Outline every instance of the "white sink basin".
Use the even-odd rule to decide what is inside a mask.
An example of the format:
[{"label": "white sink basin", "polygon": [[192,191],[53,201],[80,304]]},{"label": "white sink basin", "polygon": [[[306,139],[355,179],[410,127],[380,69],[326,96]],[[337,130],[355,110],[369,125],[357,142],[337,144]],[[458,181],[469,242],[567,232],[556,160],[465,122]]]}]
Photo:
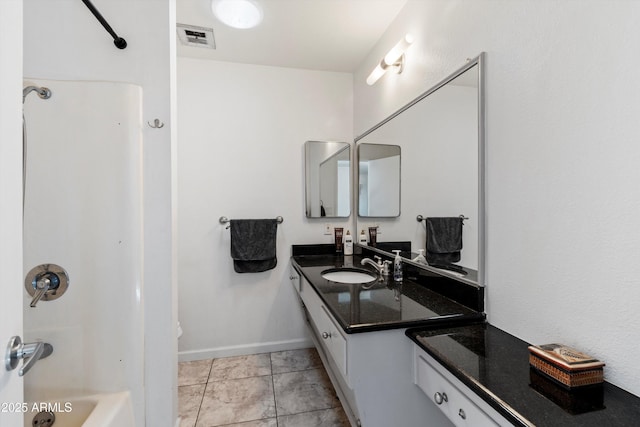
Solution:
[{"label": "white sink basin", "polygon": [[322,272],[322,277],[327,280],[338,283],[353,284],[363,284],[372,282],[376,280],[377,276],[373,273],[366,270],[346,269],[330,269]]}]

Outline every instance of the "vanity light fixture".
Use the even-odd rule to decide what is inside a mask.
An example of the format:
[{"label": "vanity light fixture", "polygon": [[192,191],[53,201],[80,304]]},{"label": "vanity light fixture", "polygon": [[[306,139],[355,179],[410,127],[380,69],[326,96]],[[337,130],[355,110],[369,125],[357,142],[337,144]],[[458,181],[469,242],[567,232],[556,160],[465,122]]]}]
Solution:
[{"label": "vanity light fixture", "polygon": [[253,0],[211,0],[211,7],[213,14],[223,23],[233,28],[244,29],[252,28],[260,24],[263,18],[263,13],[261,8],[257,1]]},{"label": "vanity light fixture", "polygon": [[404,61],[404,53],[409,46],[413,43],[414,39],[410,34],[406,34],[403,39],[396,44],[385,56],[367,78],[366,82],[368,85],[372,85],[390,69],[394,70],[398,75],[403,71]]}]

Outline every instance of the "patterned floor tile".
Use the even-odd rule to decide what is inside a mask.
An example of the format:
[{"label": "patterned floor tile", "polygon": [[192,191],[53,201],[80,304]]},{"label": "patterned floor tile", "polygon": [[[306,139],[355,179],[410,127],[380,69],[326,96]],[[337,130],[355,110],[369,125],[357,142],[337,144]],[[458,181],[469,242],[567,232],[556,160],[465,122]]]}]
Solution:
[{"label": "patterned floor tile", "polygon": [[236,424],[231,424],[223,427],[278,427],[278,423],[275,417],[270,419],[266,419],[254,421],[245,422]]},{"label": "patterned floor tile", "polygon": [[215,359],[212,365],[209,381],[218,381],[223,380],[245,378],[259,376],[271,375],[271,363],[269,353],[239,356]]},{"label": "patterned floor tile", "polygon": [[181,418],[180,427],[195,427],[196,421],[204,393],[206,384],[195,384],[197,385],[182,386],[178,387],[178,403],[179,415]]},{"label": "patterned floor tile", "polygon": [[208,359],[204,360],[201,360],[179,363],[178,368],[178,385],[181,386],[199,384],[206,384],[212,364],[213,359]]},{"label": "patterned floor tile", "polygon": [[205,392],[196,427],[210,427],[276,417],[272,380],[270,376],[262,376],[247,378],[208,382]]},{"label": "patterned floor tile", "polygon": [[291,415],[286,415],[278,418],[278,427],[351,427],[347,417],[342,408],[332,408],[323,410],[302,413]]},{"label": "patterned floor tile", "polygon": [[271,353],[272,370],[274,374],[312,369],[322,367],[322,362],[315,348],[309,348],[307,349],[291,350]]},{"label": "patterned floor tile", "polygon": [[294,414],[322,409],[336,408],[340,405],[332,385],[326,373],[322,368],[302,371],[278,374],[273,375],[274,389],[278,416]]}]

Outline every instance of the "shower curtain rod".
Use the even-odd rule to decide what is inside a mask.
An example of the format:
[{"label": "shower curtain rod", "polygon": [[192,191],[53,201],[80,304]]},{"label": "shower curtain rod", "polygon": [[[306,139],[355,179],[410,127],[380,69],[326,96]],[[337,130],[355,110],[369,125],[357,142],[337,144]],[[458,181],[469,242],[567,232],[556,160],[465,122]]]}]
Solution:
[{"label": "shower curtain rod", "polygon": [[124,49],[127,47],[127,43],[125,39],[118,36],[112,28],[100,13],[93,5],[90,0],[81,0],[88,8],[109,34],[113,37],[115,46],[120,49]]}]

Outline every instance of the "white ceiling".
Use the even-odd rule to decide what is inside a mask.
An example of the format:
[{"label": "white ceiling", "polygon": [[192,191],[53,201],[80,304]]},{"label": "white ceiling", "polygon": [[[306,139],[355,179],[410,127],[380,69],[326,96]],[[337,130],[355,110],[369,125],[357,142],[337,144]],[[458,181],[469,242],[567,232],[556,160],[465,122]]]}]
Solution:
[{"label": "white ceiling", "polygon": [[264,20],[258,27],[246,30],[233,29],[219,22],[211,13],[210,0],[177,0],[177,23],[213,28],[216,45],[216,50],[182,45],[178,40],[178,56],[234,62],[340,72],[353,72],[367,55],[408,0],[257,0],[263,8]]}]

